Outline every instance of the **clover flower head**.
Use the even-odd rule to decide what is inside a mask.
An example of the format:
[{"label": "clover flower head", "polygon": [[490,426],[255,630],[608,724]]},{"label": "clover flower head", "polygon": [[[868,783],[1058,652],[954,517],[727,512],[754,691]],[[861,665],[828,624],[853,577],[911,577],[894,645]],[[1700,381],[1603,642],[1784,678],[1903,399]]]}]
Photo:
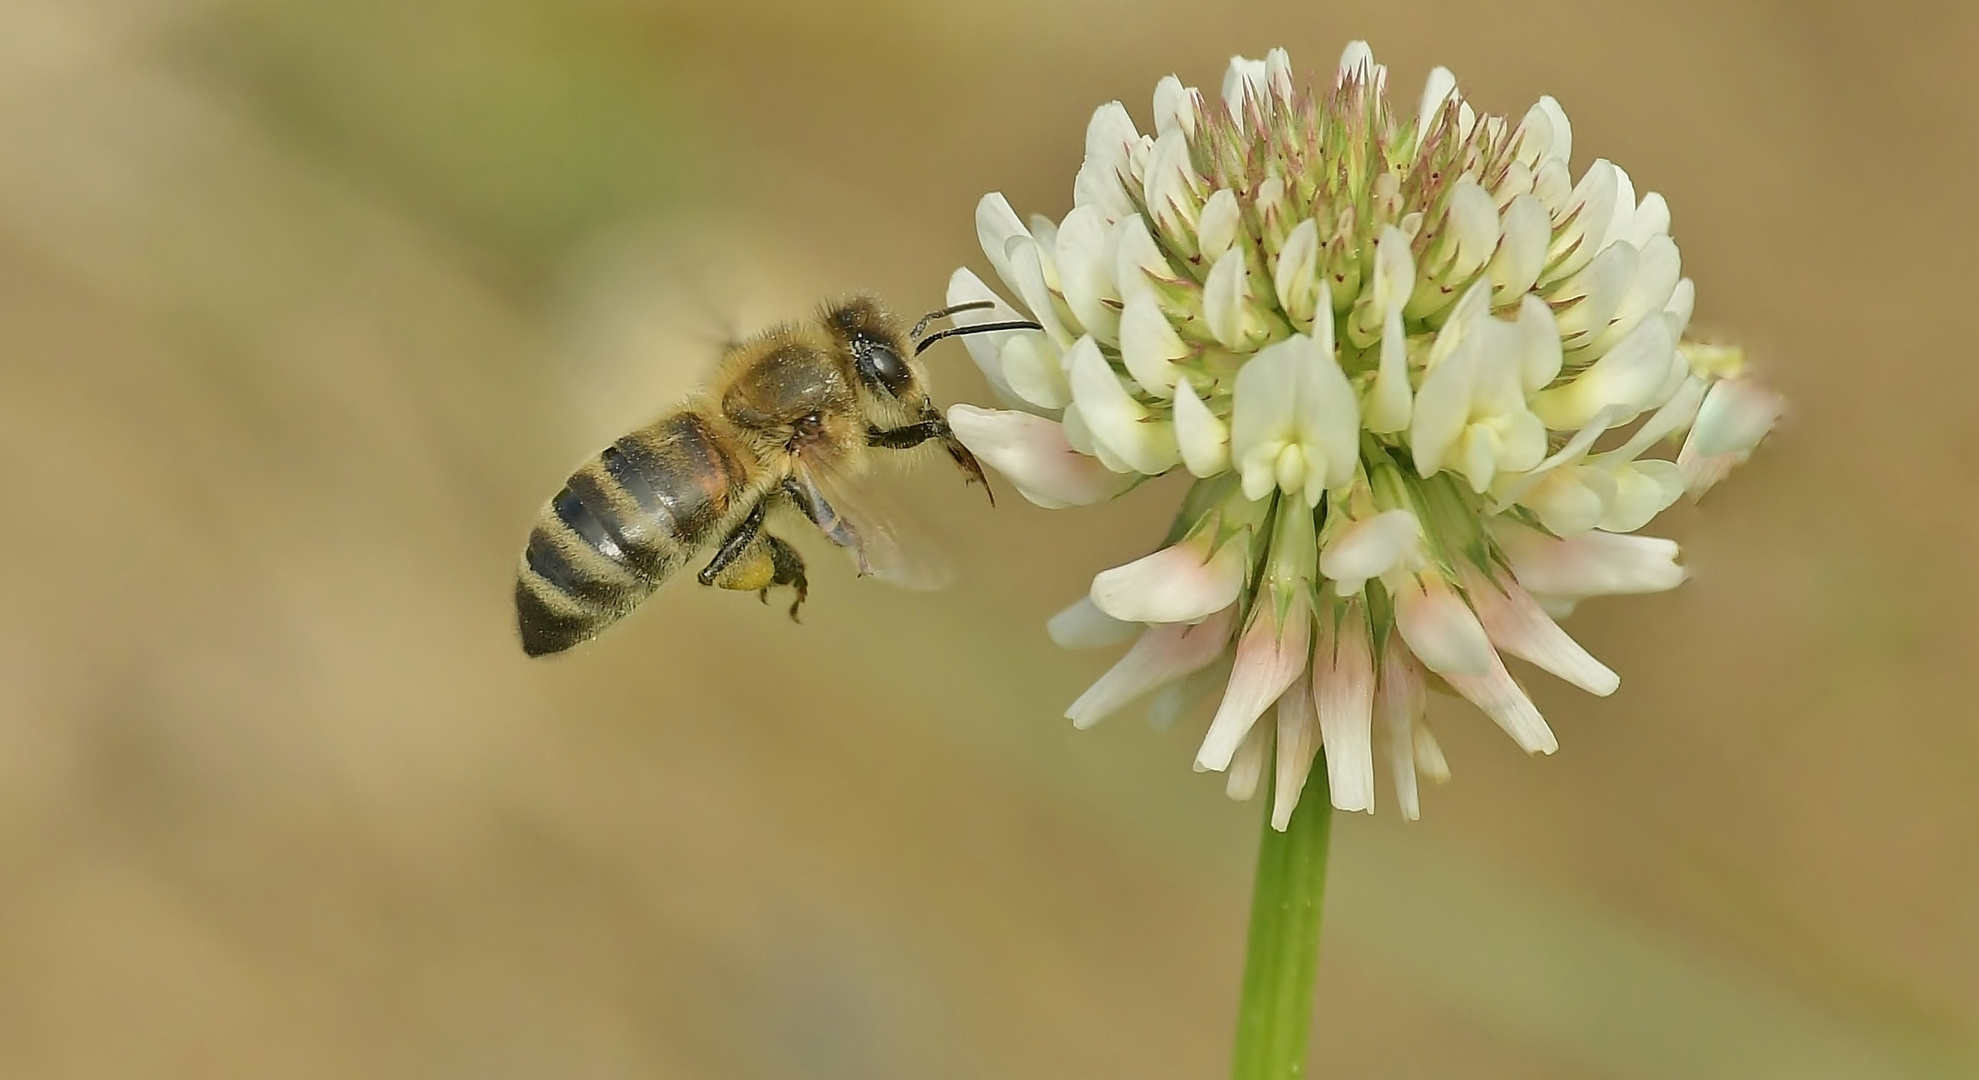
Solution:
[{"label": "clover flower head", "polygon": [[[1216,100],[1168,76],[1154,90],[1152,135],[1142,133],[1117,101],[1094,112],[1068,215],[1022,221],[998,193],[976,210],[982,249],[1013,304],[965,268],[950,280],[949,303],[991,302],[961,321],[1032,319],[1041,327],[970,336],[968,347],[1006,409],[954,406],[949,419],[961,439],[1035,503],[1054,509],[1111,499],[1146,478],[1181,469],[1195,478],[1164,548],[1095,577],[1089,595],[1051,621],[1053,638],[1074,648],[1134,640],[1126,656],[1067,710],[1082,728],[1148,694],[1171,716],[1191,694],[1223,688],[1195,765],[1226,772],[1233,797],[1250,798],[1273,766],[1274,824],[1285,827],[1321,746],[1335,807],[1372,811],[1378,755],[1404,815],[1419,815],[1418,779],[1444,780],[1446,763],[1423,717],[1427,689],[1449,690],[1475,704],[1530,753],[1552,753],[1556,738],[1502,658],[1507,653],[1600,696],[1619,681],[1553,621],[1588,596],[1668,590],[1684,579],[1674,542],[1632,535],[1687,491],[1699,494],[1749,455],[1780,414],[1780,398],[1746,373],[1740,351],[1685,339],[1694,299],[1660,194],[1637,195],[1627,172],[1604,159],[1572,172],[1572,130],[1560,105],[1544,97],[1517,121],[1476,111],[1439,67],[1412,112],[1390,106],[1385,68],[1357,41],[1324,86],[1300,87],[1284,51],[1232,61]],[[1675,461],[1645,456],[1681,436]]]}]

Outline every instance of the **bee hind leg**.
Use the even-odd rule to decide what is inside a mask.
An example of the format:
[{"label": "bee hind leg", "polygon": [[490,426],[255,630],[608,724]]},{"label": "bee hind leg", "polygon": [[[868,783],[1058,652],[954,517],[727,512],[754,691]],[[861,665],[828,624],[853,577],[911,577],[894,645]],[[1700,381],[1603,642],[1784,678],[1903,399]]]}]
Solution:
[{"label": "bee hind leg", "polygon": [[770,589],[787,585],[794,589],[794,597],[788,610],[792,622],[800,622],[799,610],[808,598],[808,583],[802,558],[794,548],[779,538],[765,533],[761,539],[768,552],[773,568],[773,576],[769,584],[759,590],[759,598],[767,604]]},{"label": "bee hind leg", "polygon": [[707,583],[727,590],[755,592],[763,603],[768,603],[771,589],[790,586],[796,595],[788,610],[792,621],[799,621],[799,609],[808,597],[808,583],[803,560],[797,551],[785,541],[766,532],[759,532],[750,538],[738,553],[724,562],[709,579]]}]

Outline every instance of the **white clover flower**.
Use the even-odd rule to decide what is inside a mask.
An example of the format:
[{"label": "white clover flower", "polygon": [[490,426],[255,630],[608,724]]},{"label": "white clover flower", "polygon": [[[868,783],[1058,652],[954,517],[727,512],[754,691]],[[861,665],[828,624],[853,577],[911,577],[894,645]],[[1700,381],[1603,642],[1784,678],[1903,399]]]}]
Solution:
[{"label": "white clover flower", "polygon": [[[1181,469],[1196,478],[1166,547],[1095,577],[1090,593],[1051,621],[1053,639],[1071,648],[1136,643],[1067,713],[1082,728],[1152,692],[1168,716],[1191,690],[1224,688],[1195,764],[1227,772],[1230,795],[1251,798],[1275,759],[1273,824],[1284,828],[1322,745],[1335,807],[1372,811],[1378,753],[1404,815],[1418,817],[1418,779],[1446,779],[1445,761],[1423,718],[1424,690],[1447,689],[1473,702],[1530,753],[1552,753],[1558,742],[1500,655],[1510,654],[1598,696],[1620,681],[1553,622],[1587,596],[1667,590],[1684,579],[1673,542],[1631,536],[1687,490],[1699,494],[1748,456],[1781,413],[1781,398],[1746,375],[1739,351],[1684,340],[1693,302],[1660,194],[1637,197],[1628,174],[1605,159],[1571,174],[1571,127],[1558,103],[1544,97],[1517,122],[1476,111],[1439,67],[1412,114],[1390,108],[1385,71],[1357,41],[1326,87],[1298,89],[1285,51],[1232,62],[1215,103],[1170,75],[1154,91],[1154,134],[1142,134],[1117,101],[1094,113],[1068,215],[1024,224],[1000,194],[985,196],[976,215],[983,250],[1015,307],[966,269],[955,272],[949,303],[993,302],[960,322],[1033,318],[1042,329],[982,333],[966,343],[1009,412],[958,405],[949,414],[957,436],[1036,504],[1056,508],[1113,499],[1144,477]],[[1687,433],[1674,462],[1644,455]]]}]

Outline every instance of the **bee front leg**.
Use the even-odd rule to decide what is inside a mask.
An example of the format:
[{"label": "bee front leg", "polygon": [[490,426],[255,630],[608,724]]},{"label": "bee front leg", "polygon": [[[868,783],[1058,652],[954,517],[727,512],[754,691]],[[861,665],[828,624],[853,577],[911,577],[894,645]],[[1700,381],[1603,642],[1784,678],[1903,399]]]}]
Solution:
[{"label": "bee front leg", "polygon": [[868,428],[868,444],[874,447],[894,449],[910,448],[931,440],[939,440],[943,448],[962,471],[969,482],[980,483],[993,506],[994,494],[977,459],[955,436],[947,421],[930,409],[919,422],[892,429],[881,429],[874,427]]}]

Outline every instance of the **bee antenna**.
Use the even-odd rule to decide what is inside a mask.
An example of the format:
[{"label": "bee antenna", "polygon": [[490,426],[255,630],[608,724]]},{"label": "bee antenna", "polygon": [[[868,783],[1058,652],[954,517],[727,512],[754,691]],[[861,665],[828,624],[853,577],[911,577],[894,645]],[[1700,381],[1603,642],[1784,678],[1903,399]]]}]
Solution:
[{"label": "bee antenna", "polygon": [[954,305],[931,312],[921,318],[911,329],[909,335],[913,339],[920,338],[930,323],[939,319],[963,312],[993,308],[996,302],[992,300],[982,300]]},{"label": "bee antenna", "polygon": [[949,328],[929,335],[918,342],[914,354],[918,356],[934,343],[945,338],[999,331],[1020,330],[1043,330],[1042,326],[1038,323],[1026,320],[1008,321],[976,324]]}]

